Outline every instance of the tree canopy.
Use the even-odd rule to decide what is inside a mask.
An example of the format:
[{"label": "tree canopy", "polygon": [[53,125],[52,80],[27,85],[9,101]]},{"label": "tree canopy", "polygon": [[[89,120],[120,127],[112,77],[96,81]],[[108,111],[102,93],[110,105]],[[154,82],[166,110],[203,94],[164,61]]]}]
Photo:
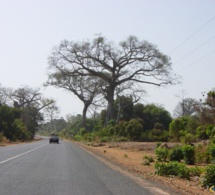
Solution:
[{"label": "tree canopy", "polygon": [[100,78],[104,83],[101,88],[103,96],[107,100],[108,104],[106,118],[106,122],[114,118],[114,98],[117,87],[129,84],[129,87],[137,90],[143,88],[142,84],[161,86],[169,84],[174,84],[178,81],[175,75],[172,74],[170,58],[159,51],[156,46],[144,40],[140,41],[136,36],[129,36],[128,38],[116,45],[112,42],[107,40],[104,36],[98,35],[91,41],[73,42],[75,41],[62,41],[60,45],[54,48],[52,53],[49,58],[50,71],[49,78],[53,78],[52,76],[57,73],[65,74],[71,77],[82,76],[91,76]]}]

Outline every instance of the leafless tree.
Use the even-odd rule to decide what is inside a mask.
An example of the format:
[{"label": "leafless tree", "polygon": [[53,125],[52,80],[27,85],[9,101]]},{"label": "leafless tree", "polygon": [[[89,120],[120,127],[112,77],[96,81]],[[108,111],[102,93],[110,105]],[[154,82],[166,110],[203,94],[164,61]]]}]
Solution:
[{"label": "leafless tree", "polygon": [[139,41],[137,37],[133,36],[129,36],[125,41],[120,42],[118,46],[113,43],[108,41],[105,37],[98,35],[91,41],[76,42],[62,41],[60,45],[54,48],[52,53],[49,58],[50,69],[57,71],[64,71],[68,72],[73,76],[93,76],[101,79],[106,82],[102,87],[104,96],[108,103],[106,122],[114,118],[114,97],[116,88],[121,85],[128,82],[133,82],[141,84],[153,85],[160,86],[170,84],[174,84],[178,82],[178,78],[174,75],[173,76],[169,57],[161,53],[156,47],[156,46],[146,41]]},{"label": "leafless tree", "polygon": [[8,88],[1,86],[1,83],[0,86],[0,105],[8,104],[6,105],[10,104],[9,94],[11,93],[11,90],[12,89]]},{"label": "leafless tree", "polygon": [[177,118],[179,117],[186,116],[191,116],[196,113],[195,105],[197,104],[197,100],[196,100],[192,98],[184,98],[186,99],[181,99],[183,100],[179,102],[174,110],[173,116]]},{"label": "leafless tree", "polygon": [[43,111],[45,116],[50,123],[51,123],[52,131],[55,129],[54,126],[53,120],[57,117],[59,113],[59,109],[56,105],[56,103],[54,100],[53,103],[48,105],[48,106],[45,107]]}]

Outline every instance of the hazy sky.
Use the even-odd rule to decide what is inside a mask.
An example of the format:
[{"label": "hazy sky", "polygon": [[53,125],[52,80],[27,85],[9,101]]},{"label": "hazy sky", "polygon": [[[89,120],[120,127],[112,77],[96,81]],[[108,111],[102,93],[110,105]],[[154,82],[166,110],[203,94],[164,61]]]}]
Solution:
[{"label": "hazy sky", "polygon": [[82,112],[83,104],[71,93],[51,87],[43,89],[42,85],[47,79],[47,70],[48,66],[47,59],[50,54],[53,47],[59,44],[61,40],[67,39],[68,40],[81,41],[85,39],[92,39],[96,33],[100,33],[109,39],[117,43],[124,39],[130,35],[136,35],[139,39],[148,41],[156,45],[165,54],[169,55],[172,58],[173,72],[182,76],[182,84],[175,86],[168,86],[164,88],[160,88],[153,86],[144,86],[148,93],[143,98],[142,104],[155,103],[163,105],[171,114],[180,99],[176,97],[182,95],[182,90],[186,92],[184,96],[199,100],[203,91],[208,91],[215,87],[215,0],[0,0],[0,84],[4,87],[18,88],[27,85],[33,88],[41,87],[44,96],[56,99],[61,111],[62,116],[69,114],[77,114]]}]

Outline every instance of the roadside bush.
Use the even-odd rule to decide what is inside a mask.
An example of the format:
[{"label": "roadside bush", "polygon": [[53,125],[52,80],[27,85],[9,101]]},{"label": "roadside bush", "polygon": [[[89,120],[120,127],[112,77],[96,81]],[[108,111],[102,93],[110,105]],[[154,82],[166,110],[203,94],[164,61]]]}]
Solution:
[{"label": "roadside bush", "polygon": [[159,142],[156,144],[156,148],[160,147],[161,146],[161,142]]},{"label": "roadside bush", "polygon": [[82,141],[83,139],[81,135],[75,135],[74,138],[75,141]]},{"label": "roadside bush", "polygon": [[158,129],[154,129],[149,131],[147,136],[150,141],[154,141],[157,142],[155,141],[167,142],[169,137],[169,135],[168,131],[162,130],[162,131]]},{"label": "roadside bush", "polygon": [[206,132],[206,127],[204,126],[199,126],[196,130],[196,134],[197,138],[202,139],[208,139],[209,137]]},{"label": "roadside bush", "polygon": [[128,141],[128,138],[121,136],[120,137],[116,137],[115,136],[114,141],[119,142],[124,142]]},{"label": "roadside bush", "polygon": [[209,150],[210,158],[212,163],[215,163],[215,145],[211,145],[213,146],[210,146]]},{"label": "roadside bush", "polygon": [[170,153],[170,158],[169,156],[170,160],[171,161],[176,161],[180,162],[183,158],[183,154],[182,147],[178,146],[177,146],[173,148]]},{"label": "roadside bush", "polygon": [[[211,143],[215,144],[215,135],[212,139],[211,137]],[[215,129],[215,128],[214,127],[214,129]]]},{"label": "roadside bush", "polygon": [[185,166],[187,165],[177,162],[162,163],[156,162],[155,167],[155,174],[157,174],[163,176],[178,176],[180,178],[184,178],[188,179],[190,178],[190,174],[189,169]]},{"label": "roadside bush", "polygon": [[205,171],[206,171],[204,177],[203,182],[203,186],[206,187],[210,187],[214,185],[215,179],[215,165],[208,165],[210,166],[206,166]]},{"label": "roadside bush", "polygon": [[183,157],[185,164],[192,165],[194,164],[195,160],[195,150],[194,146],[189,145],[186,145],[182,146]]},{"label": "roadside bush", "polygon": [[167,148],[163,147],[158,147],[155,152],[155,153],[157,160],[157,161],[162,162],[167,162],[169,157],[169,152]]},{"label": "roadside bush", "polygon": [[128,123],[127,121],[120,121],[116,124],[115,129],[117,137],[118,136],[127,137],[127,133],[126,133],[125,129]]},{"label": "roadside bush", "polygon": [[101,137],[107,136],[111,136],[110,129],[113,127],[111,126],[107,126],[103,128],[99,131],[98,132],[98,136]]},{"label": "roadside bush", "polygon": [[184,143],[195,142],[196,140],[196,139],[195,135],[194,135],[190,133],[188,133],[186,132],[184,136],[180,138],[181,142]]},{"label": "roadside bush", "polygon": [[141,164],[145,166],[146,165],[150,166],[150,163],[154,162],[154,160],[152,156],[144,156],[143,158],[144,162]]},{"label": "roadside bush", "polygon": [[208,148],[208,146],[203,146],[202,144],[198,144],[196,148],[195,149],[195,163],[200,164],[205,163],[209,163],[210,161],[210,156]]},{"label": "roadside bush", "polygon": [[206,135],[207,133],[208,137],[212,137],[214,132],[213,131],[214,126],[212,125],[207,125],[206,130]]},{"label": "roadside bush", "polygon": [[152,141],[150,138],[149,132],[142,132],[140,137],[139,140],[139,141],[144,142],[148,142]]},{"label": "roadside bush", "polygon": [[87,133],[82,136],[83,140],[88,141],[90,142],[94,140],[93,137],[93,133]]},{"label": "roadside bush", "polygon": [[199,177],[201,175],[202,171],[199,167],[196,166],[194,167],[189,168],[190,174],[190,176],[198,176]]},{"label": "roadside bush", "polygon": [[211,136],[209,136],[213,139],[215,136],[215,127],[213,127],[213,129],[211,131]]},{"label": "roadside bush", "polygon": [[107,142],[111,141],[111,137],[105,136],[100,138],[100,142]]}]

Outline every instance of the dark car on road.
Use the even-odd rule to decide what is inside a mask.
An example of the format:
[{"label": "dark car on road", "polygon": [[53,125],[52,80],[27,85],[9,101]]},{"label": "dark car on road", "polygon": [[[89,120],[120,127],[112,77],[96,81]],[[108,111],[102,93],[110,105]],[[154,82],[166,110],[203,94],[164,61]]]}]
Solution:
[{"label": "dark car on road", "polygon": [[59,143],[59,138],[57,134],[52,134],[49,139],[49,143],[53,143],[52,142],[60,144]]}]

